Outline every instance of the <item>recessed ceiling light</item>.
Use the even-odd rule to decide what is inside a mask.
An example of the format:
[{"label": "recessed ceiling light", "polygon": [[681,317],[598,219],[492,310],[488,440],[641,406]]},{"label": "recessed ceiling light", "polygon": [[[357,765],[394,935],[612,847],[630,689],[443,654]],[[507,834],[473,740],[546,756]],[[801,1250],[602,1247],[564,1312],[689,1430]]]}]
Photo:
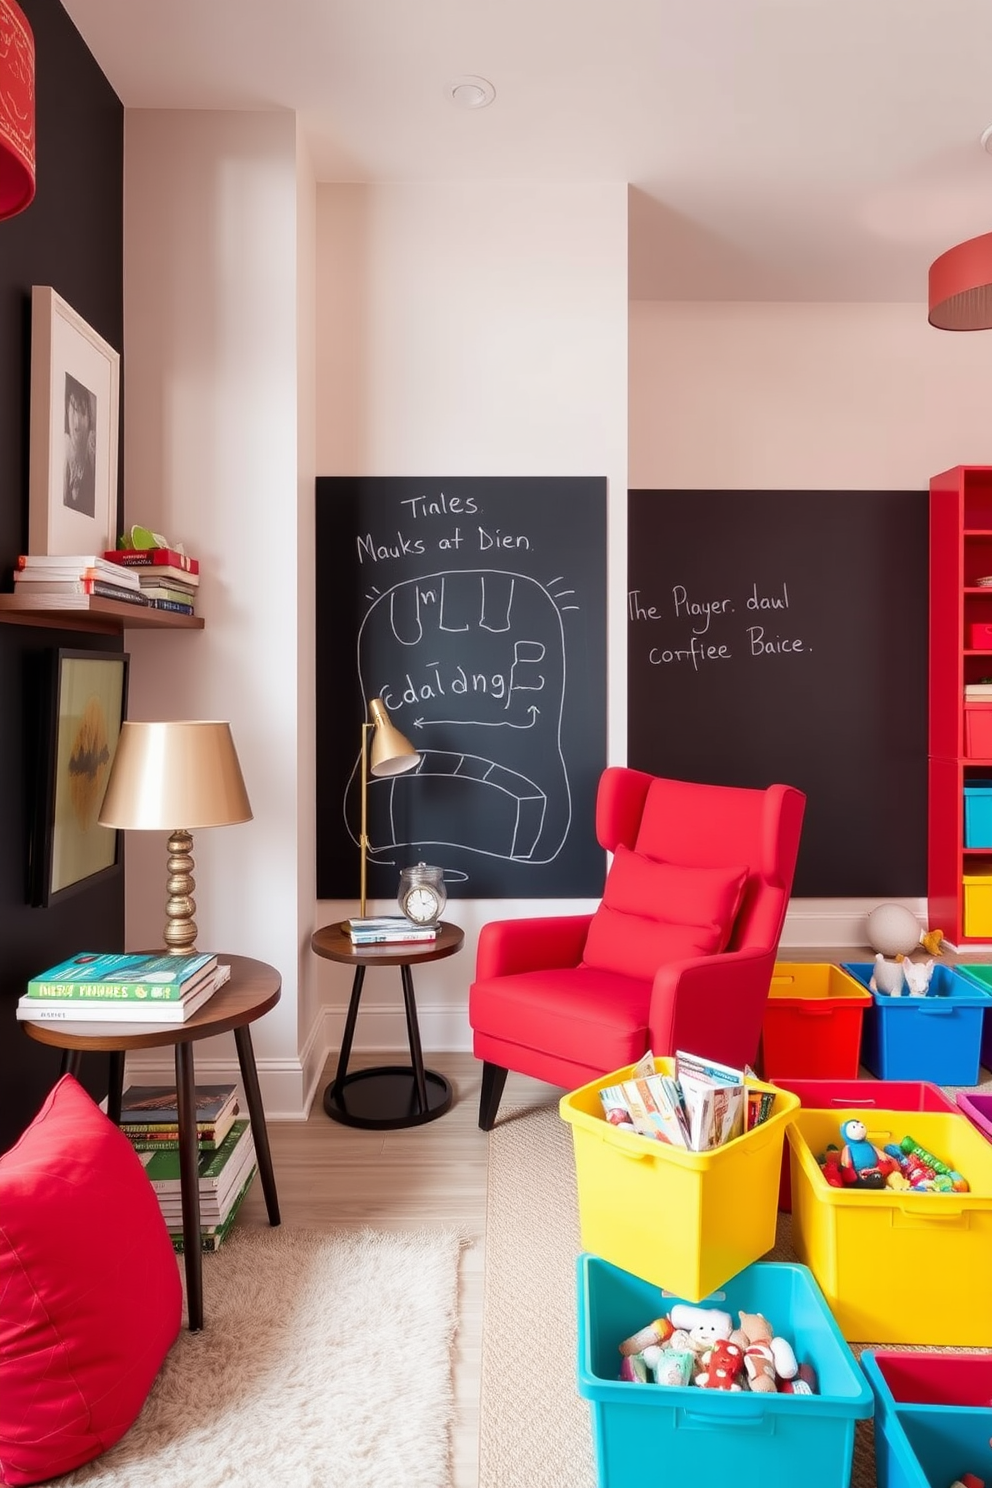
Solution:
[{"label": "recessed ceiling light", "polygon": [[455,79],[449,86],[449,96],[452,102],[460,108],[472,110],[483,108],[489,105],[495,98],[495,87],[487,80],[479,76],[467,75]]}]

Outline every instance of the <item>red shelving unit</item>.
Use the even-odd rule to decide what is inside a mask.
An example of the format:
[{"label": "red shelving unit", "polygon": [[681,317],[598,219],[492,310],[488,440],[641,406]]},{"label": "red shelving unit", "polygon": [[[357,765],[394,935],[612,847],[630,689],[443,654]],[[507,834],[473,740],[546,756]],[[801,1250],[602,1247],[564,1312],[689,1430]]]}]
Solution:
[{"label": "red shelving unit", "polygon": [[[965,876],[988,877],[992,895],[992,836],[988,846],[965,846],[965,786],[992,777],[992,702],[966,702],[965,686],[992,676],[992,586],[979,585],[977,579],[992,575],[992,466],[957,466],[930,479],[930,593],[928,787],[928,918],[954,945],[992,945],[992,916],[974,913],[984,893],[971,888],[970,934],[965,934]],[[973,646],[972,626],[990,626],[989,636]]]}]

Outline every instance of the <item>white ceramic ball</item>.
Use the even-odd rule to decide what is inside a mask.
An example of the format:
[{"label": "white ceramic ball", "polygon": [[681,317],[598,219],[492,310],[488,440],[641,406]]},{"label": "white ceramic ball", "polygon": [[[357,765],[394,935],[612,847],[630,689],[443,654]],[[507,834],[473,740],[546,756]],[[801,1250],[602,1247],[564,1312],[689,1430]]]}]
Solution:
[{"label": "white ceramic ball", "polygon": [[866,924],[868,942],[872,949],[886,956],[908,955],[920,944],[921,928],[914,914],[906,907],[891,903],[878,906],[868,914]]}]

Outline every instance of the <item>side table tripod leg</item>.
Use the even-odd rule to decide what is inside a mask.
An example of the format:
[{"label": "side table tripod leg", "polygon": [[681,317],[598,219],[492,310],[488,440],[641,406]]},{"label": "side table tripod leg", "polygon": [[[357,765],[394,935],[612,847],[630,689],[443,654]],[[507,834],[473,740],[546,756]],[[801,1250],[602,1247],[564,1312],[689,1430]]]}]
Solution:
[{"label": "side table tripod leg", "polygon": [[125,1054],[122,1049],[109,1053],[109,1073],[107,1115],[116,1125],[120,1125],[125,1064]]},{"label": "side table tripod leg", "polygon": [[356,1024],[366,967],[360,965],[356,967],[336,1071],[333,1082],[329,1088],[341,1094],[348,1067]]},{"label": "side table tripod leg", "polygon": [[175,1045],[179,1156],[185,1270],[187,1286],[187,1306],[189,1331],[200,1331],[203,1325],[202,1259],[201,1250],[197,1129],[192,1042],[186,1041]]},{"label": "side table tripod leg", "polygon": [[265,1200],[270,1225],[277,1226],[281,1223],[274,1173],[272,1165],[265,1118],[249,1026],[245,1025],[234,1029],[236,1045],[248,1109],[259,1174]]},{"label": "side table tripod leg", "polygon": [[428,1108],[426,1081],[413,984],[412,974],[409,965],[401,965],[401,972],[409,1045],[420,1111],[427,1112]]}]

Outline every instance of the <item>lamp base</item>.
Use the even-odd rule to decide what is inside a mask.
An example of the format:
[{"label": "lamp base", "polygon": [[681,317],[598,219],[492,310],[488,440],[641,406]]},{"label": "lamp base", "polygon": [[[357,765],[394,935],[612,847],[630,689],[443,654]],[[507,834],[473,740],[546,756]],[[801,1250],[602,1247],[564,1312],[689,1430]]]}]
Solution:
[{"label": "lamp base", "polygon": [[196,950],[197,927],[193,918],[196,907],[193,895],[195,880],[193,876],[192,835],[186,830],[177,830],[170,835],[167,845],[167,886],[166,923],[164,933],[164,943],[168,953],[187,956]]}]

